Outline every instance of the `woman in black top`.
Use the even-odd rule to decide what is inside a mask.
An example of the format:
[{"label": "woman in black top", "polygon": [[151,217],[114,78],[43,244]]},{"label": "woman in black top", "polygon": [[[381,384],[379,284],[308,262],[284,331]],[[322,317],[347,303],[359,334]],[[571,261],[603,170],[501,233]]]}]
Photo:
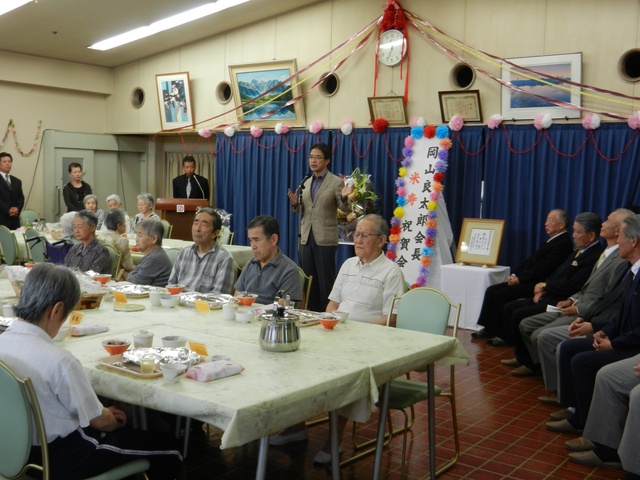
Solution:
[{"label": "woman in black top", "polygon": [[65,203],[67,207],[67,212],[79,211],[84,209],[84,199],[86,195],[92,194],[92,189],[90,185],[82,180],[82,166],[78,163],[69,163],[68,171],[71,181],[63,186],[63,195]]}]

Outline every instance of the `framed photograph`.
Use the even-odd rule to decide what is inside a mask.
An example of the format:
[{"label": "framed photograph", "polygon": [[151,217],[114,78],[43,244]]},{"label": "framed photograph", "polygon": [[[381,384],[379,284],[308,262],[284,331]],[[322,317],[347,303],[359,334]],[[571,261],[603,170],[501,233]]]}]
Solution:
[{"label": "framed photograph", "polygon": [[479,90],[470,90],[466,91],[438,91],[442,122],[447,124],[453,116],[458,115],[466,122],[482,122],[482,114]]},{"label": "framed photograph", "polygon": [[407,125],[406,105],[405,105],[403,96],[388,96],[384,97],[368,97],[369,108],[372,124],[376,119],[383,118],[388,121],[389,125]]},{"label": "framed photograph", "polygon": [[455,260],[458,263],[475,264],[479,264],[487,266],[493,266],[497,264],[504,227],[504,220],[464,218],[462,228]]},{"label": "framed photograph", "polygon": [[160,74],[156,75],[156,83],[161,123],[161,130],[169,130],[179,128],[194,126],[193,105],[190,91],[189,72],[178,72],[180,73]]},{"label": "framed photograph", "polygon": [[580,88],[558,82],[558,79],[581,83],[581,53],[515,58],[507,59],[512,63],[535,71],[539,75],[534,75],[503,63],[502,79],[522,89],[523,92],[502,86],[502,115],[505,120],[512,119],[534,119],[538,113],[549,113],[554,118],[580,118],[581,111],[558,106],[536,95],[581,106]]},{"label": "framed photograph", "polygon": [[278,122],[282,122],[289,126],[296,127],[305,127],[305,121],[303,104],[302,100],[288,106],[284,105],[301,94],[298,82],[289,80],[275,89],[273,88],[287,79],[297,72],[296,60],[280,61],[254,64],[229,66],[231,81],[232,94],[237,110],[238,120],[251,121],[251,125],[255,125],[264,128],[274,127]]}]

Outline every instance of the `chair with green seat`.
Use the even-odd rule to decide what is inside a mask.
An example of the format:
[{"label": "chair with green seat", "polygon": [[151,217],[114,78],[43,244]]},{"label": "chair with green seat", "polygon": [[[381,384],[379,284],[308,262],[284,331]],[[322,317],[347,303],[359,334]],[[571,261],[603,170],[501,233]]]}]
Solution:
[{"label": "chair with green seat", "polygon": [[[29,377],[22,379],[13,372],[10,367],[0,360],[0,421],[0,479],[31,479],[26,473],[37,472],[46,480],[50,479],[47,439],[42,414],[34,388]],[[145,473],[150,466],[147,460],[140,459],[132,461],[86,480],[116,480],[126,478],[139,473],[148,478]],[[41,464],[28,463],[33,441],[36,437],[41,446]]]},{"label": "chair with green seat", "polygon": [[113,279],[118,280],[119,273],[120,269],[121,255],[113,246],[109,244],[103,243],[104,247],[108,250],[110,258],[110,269],[109,273],[111,273]]},{"label": "chair with green seat", "polygon": [[307,276],[300,266],[298,268],[303,286],[302,290],[303,292],[303,298],[301,304],[301,308],[307,310],[313,276]]},{"label": "chair with green seat", "polygon": [[[451,336],[456,337],[461,305],[452,303],[446,295],[438,290],[427,287],[421,287],[410,290],[401,296],[395,296],[392,301],[389,312],[389,320],[395,308],[396,320],[396,328],[401,328],[439,335],[446,335],[451,309],[455,309]],[[388,412],[389,442],[394,435],[403,434],[403,447],[401,461],[401,479],[404,475],[406,457],[407,435],[415,420],[415,412],[414,405],[419,402],[428,400],[428,386],[426,382],[414,380],[408,378],[398,378],[389,383],[389,410],[399,410],[403,412],[404,420],[404,427],[393,430],[390,412]],[[436,476],[453,467],[457,462],[460,453],[459,436],[455,398],[455,366],[451,366],[449,372],[449,388],[445,390],[435,386],[435,395],[448,398],[451,410],[451,417],[454,440],[455,453],[445,464],[436,469]],[[359,458],[374,451],[375,447],[354,456]],[[371,445],[375,440],[355,446],[361,448]],[[344,463],[350,463],[353,459],[348,459]],[[411,411],[411,417],[407,413],[407,409]]]},{"label": "chair with green seat", "polygon": [[26,209],[19,213],[20,225],[24,227],[27,226],[32,226],[35,221],[40,220],[41,217],[39,213],[33,210]]},{"label": "chair with green seat", "polygon": [[16,239],[14,235],[6,226],[0,225],[0,245],[2,248],[2,255],[3,263],[10,265],[14,265],[19,263],[19,252],[17,243]]},{"label": "chair with green seat", "polygon": [[173,266],[173,264],[174,264],[178,254],[180,253],[181,249],[175,248],[167,248],[169,249],[165,249],[165,252],[169,258]]},{"label": "chair with green seat", "polygon": [[170,239],[172,234],[172,230],[173,226],[165,219],[162,219],[161,222],[163,225],[164,230],[163,237],[165,239]]},{"label": "chair with green seat", "polygon": [[47,261],[46,248],[46,238],[34,229],[32,228],[26,228],[23,234],[28,258],[31,262],[43,262]]}]

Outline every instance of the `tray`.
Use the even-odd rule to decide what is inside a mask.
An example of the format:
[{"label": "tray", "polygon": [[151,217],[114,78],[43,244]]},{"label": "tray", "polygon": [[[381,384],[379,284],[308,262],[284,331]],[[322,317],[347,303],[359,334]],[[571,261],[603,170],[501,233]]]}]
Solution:
[{"label": "tray", "polygon": [[180,305],[191,307],[195,307],[195,300],[203,300],[207,302],[211,310],[215,310],[222,309],[223,305],[235,301],[233,296],[226,294],[203,294],[195,292],[189,292],[185,293],[182,293],[180,297]]},{"label": "tray", "polygon": [[149,298],[149,291],[167,291],[163,288],[149,286],[145,285],[129,284],[121,284],[110,287],[110,291],[114,291],[123,293],[129,298],[135,299],[138,298]]},{"label": "tray", "polygon": [[162,377],[162,373],[156,365],[153,373],[149,374],[142,374],[140,371],[140,366],[130,362],[125,363],[122,365],[114,365],[119,362],[122,363],[123,359],[123,355],[121,354],[103,357],[97,360],[98,364],[104,367],[140,378],[145,379],[150,379]]}]

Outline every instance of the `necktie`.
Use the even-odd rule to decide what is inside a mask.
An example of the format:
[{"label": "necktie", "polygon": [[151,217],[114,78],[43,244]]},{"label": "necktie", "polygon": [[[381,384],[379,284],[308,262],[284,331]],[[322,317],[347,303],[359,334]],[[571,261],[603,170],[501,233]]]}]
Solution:
[{"label": "necktie", "polygon": [[599,258],[596,264],[596,269],[599,268],[606,258],[606,256],[604,252],[603,252]]},{"label": "necktie", "polygon": [[9,174],[5,174],[5,179],[8,185],[11,186],[10,176]]},{"label": "necktie", "polygon": [[187,198],[190,198],[191,189],[191,185],[190,178],[188,178],[187,186],[186,188]]}]

